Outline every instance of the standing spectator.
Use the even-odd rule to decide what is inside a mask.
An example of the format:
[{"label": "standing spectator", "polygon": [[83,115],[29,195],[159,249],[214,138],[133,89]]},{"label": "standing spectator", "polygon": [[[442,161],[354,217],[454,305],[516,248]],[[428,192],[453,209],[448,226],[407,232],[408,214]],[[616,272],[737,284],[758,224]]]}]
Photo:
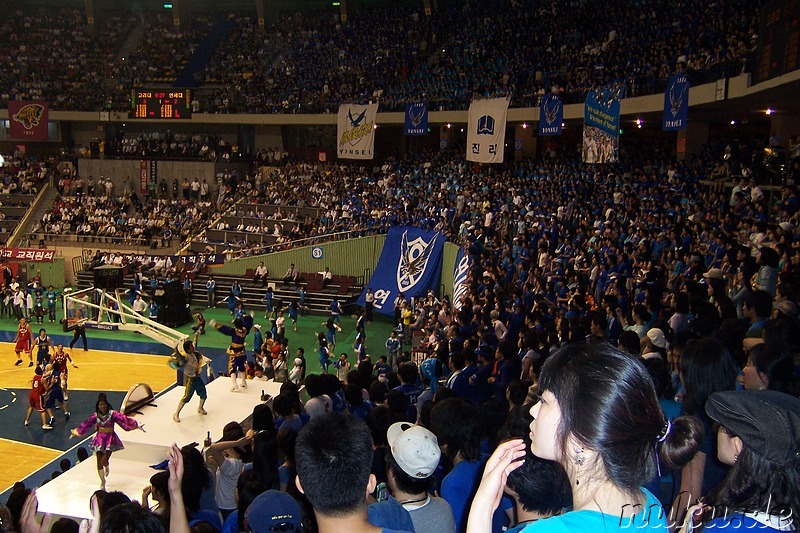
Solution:
[{"label": "standing spectator", "polygon": [[210,308],[215,307],[215,293],[216,283],[214,279],[213,275],[209,275],[209,277],[205,285],[207,293],[207,307]]},{"label": "standing spectator", "polygon": [[373,450],[370,432],[365,424],[354,417],[331,413],[320,417],[312,418],[299,434],[296,447],[297,486],[305,495],[313,509],[320,533],[330,533],[344,530],[356,533],[381,531],[368,520],[366,494],[375,491],[376,479],[371,473]]}]

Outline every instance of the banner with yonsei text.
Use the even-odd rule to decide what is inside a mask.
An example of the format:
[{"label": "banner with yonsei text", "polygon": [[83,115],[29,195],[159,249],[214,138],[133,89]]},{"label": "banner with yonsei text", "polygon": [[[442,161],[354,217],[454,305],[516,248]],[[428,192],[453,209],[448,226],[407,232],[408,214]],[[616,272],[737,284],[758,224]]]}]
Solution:
[{"label": "banner with yonsei text", "polygon": [[490,99],[474,100],[469,107],[468,130],[466,152],[466,160],[481,163],[502,163],[504,158],[504,149],[507,114],[509,102],[508,98],[496,98]]},{"label": "banner with yonsei text", "polygon": [[467,292],[468,288],[468,276],[471,266],[471,257],[467,252],[466,245],[459,248],[454,268],[454,276],[452,304],[453,308],[460,311],[463,304],[463,299]]},{"label": "banner with yonsei text", "polygon": [[624,94],[624,86],[609,85],[589,92],[585,104],[585,108],[582,153],[582,161],[589,164],[610,163],[618,161],[618,156],[620,121],[620,101]]},{"label": "banner with yonsei text", "polygon": [[392,227],[387,234],[379,260],[374,273],[358,301],[358,305],[364,306],[366,290],[371,288],[375,297],[374,310],[389,316],[394,314],[393,304],[396,297],[402,292],[407,300],[417,295],[425,294],[427,290],[438,288],[441,278],[441,263],[445,238],[440,232],[425,231],[412,226]]},{"label": "banner with yonsei text", "polygon": [[11,140],[45,141],[48,139],[48,102],[36,102],[14,101],[8,101],[8,112],[10,124],[9,131]]},{"label": "banner with yonsei text", "polygon": [[670,79],[665,92],[664,99],[664,107],[662,127],[663,131],[673,131],[686,129],[688,116],[688,100],[690,84],[685,75],[680,74],[674,76]]},{"label": "banner with yonsei text", "polygon": [[540,113],[538,133],[539,136],[561,135],[563,131],[562,125],[563,121],[563,114],[564,110],[563,105],[559,97],[553,94],[549,94],[544,97],[540,106]]},{"label": "banner with yonsei text", "polygon": [[339,107],[337,122],[338,127],[337,140],[337,154],[339,159],[351,159],[368,160],[374,158],[375,127],[378,104],[359,105],[351,104],[344,104]]},{"label": "banner with yonsei text", "polygon": [[404,131],[406,136],[419,136],[428,134],[428,110],[426,105],[423,101],[418,103],[410,104],[407,105],[405,113],[405,126]]}]

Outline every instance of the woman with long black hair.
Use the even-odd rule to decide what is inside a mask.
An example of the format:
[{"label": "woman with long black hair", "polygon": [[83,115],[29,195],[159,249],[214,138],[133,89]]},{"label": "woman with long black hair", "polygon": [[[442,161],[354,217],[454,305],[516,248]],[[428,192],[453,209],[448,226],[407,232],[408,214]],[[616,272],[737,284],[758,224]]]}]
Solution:
[{"label": "woman with long black hair", "polygon": [[96,454],[98,475],[101,482],[101,489],[105,490],[106,479],[109,474],[109,461],[113,452],[123,449],[124,445],[117,435],[114,430],[115,424],[119,426],[126,431],[137,429],[144,431],[144,425],[140,425],[137,421],[113,409],[107,400],[106,393],[99,393],[94,413],[75,429],[71,430],[71,437],[85,435],[93,426],[98,430],[90,445],[90,451]]}]

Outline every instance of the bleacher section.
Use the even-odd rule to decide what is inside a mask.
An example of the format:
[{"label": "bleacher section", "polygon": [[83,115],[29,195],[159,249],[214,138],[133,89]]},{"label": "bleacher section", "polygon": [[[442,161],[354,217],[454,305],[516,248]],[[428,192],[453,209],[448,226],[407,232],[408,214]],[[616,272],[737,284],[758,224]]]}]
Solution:
[{"label": "bleacher section", "polygon": [[[331,300],[335,296],[341,303],[346,313],[355,313],[355,303],[364,288],[364,279],[353,276],[335,276],[327,286],[323,288],[321,275],[317,273],[301,273],[301,281],[297,284],[283,282],[280,278],[272,277],[268,278],[268,285],[273,287],[273,305],[277,310],[286,307],[293,301],[299,301],[299,287],[305,287],[307,293],[305,299],[305,308],[307,312],[328,314]],[[193,280],[192,309],[206,307],[207,293],[205,286],[210,274],[214,276],[216,284],[216,307],[223,308],[227,307],[226,299],[235,280],[242,286],[241,299],[247,309],[257,317],[265,310],[264,295],[267,288],[261,288],[261,282],[253,284],[253,270],[247,270],[243,276],[216,273],[212,268],[198,274],[190,273]],[[92,271],[81,270],[76,273],[78,290],[90,287],[93,283]],[[125,279],[125,287],[133,287],[133,274],[127,273]],[[143,276],[149,277],[146,271]]]},{"label": "bleacher section", "polygon": [[0,213],[2,217],[0,220],[0,244],[5,245],[35,199],[35,195],[21,194],[0,194]]}]

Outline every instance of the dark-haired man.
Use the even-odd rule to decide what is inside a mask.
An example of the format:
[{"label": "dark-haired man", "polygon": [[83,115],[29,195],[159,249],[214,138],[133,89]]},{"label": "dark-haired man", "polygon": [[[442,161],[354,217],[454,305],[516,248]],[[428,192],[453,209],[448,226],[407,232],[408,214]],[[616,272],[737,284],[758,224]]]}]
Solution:
[{"label": "dark-haired man", "polygon": [[351,533],[391,533],[392,530],[374,526],[368,521],[367,504],[367,495],[375,489],[377,479],[371,473],[373,449],[369,430],[365,424],[354,417],[346,417],[333,412],[312,419],[301,431],[297,439],[296,450],[297,488],[304,493],[313,509],[320,533],[347,531]]}]

